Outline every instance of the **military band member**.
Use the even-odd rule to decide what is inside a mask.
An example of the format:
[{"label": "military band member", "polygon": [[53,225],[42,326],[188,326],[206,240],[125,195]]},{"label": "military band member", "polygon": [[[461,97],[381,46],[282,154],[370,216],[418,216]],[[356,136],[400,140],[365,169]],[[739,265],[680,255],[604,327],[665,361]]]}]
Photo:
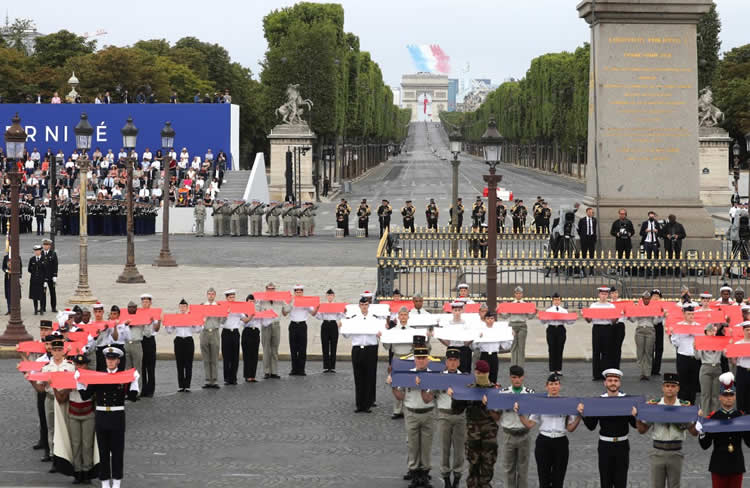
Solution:
[{"label": "military band member", "polygon": [[[201,332],[202,326],[198,325],[195,326],[165,327],[168,334],[174,333],[175,337],[173,342],[175,358],[177,368],[178,384],[178,392],[190,392],[195,345],[194,343],[193,334]],[[187,301],[183,298],[179,303],[179,314],[187,314],[189,309]]]},{"label": "military band member", "polygon": [[501,199],[498,199],[496,207],[497,231],[499,233],[505,233],[505,224],[507,217],[507,210]]},{"label": "military band member", "polygon": [[366,199],[362,199],[362,200],[357,210],[358,222],[358,228],[364,230],[365,237],[369,237],[369,216],[371,215],[371,211]]},{"label": "military band member", "polygon": [[409,230],[413,233],[415,232],[414,219],[415,214],[416,210],[413,206],[411,200],[406,200],[405,205],[401,210],[401,214],[403,218],[403,227]]},{"label": "military band member", "polygon": [[541,228],[537,227],[537,232],[550,233],[550,223],[552,212],[548,205],[548,202],[544,201],[542,204],[541,217],[540,215]]},{"label": "military band member", "polygon": [[[504,434],[503,447],[503,467],[506,477],[506,487],[513,488],[526,488],[528,484],[528,471],[530,444],[529,430],[521,421],[517,412],[513,410],[505,410],[500,412],[501,418],[501,426]],[[523,368],[517,365],[513,365],[509,368],[510,386],[501,389],[500,393],[529,394],[534,394],[534,390],[524,385],[525,373]]]},{"label": "military band member", "polygon": [[[581,420],[580,415],[546,415],[532,414],[528,416],[519,415],[519,419],[526,428],[530,429],[539,424],[539,433],[536,439],[534,455],[536,461],[540,488],[552,488],[563,487],[569,459],[569,445],[567,433],[575,431]],[[559,397],[560,389],[560,377],[552,372],[547,378],[545,388],[547,392],[546,397]],[[514,403],[514,411],[518,413],[518,403]]]},{"label": "military band member", "polygon": [[[95,417],[93,401],[89,398],[84,400],[79,390],[74,389],[69,392],[68,430],[70,438],[72,463],[74,471],[75,484],[88,484],[90,479],[94,476]],[[75,365],[76,370],[88,369],[89,359],[83,353],[74,357],[72,361]]]},{"label": "military band member", "polygon": [[439,215],[439,211],[438,207],[433,198],[431,198],[426,208],[425,212],[427,224],[427,229],[433,229],[437,232],[438,221]]},{"label": "military band member", "polygon": [[279,237],[279,219],[282,212],[281,206],[278,202],[272,201],[269,206],[265,212],[266,226],[267,224],[268,234],[273,237]]},{"label": "military band member", "polygon": [[[86,387],[78,382],[78,389],[83,400],[95,398],[95,427],[100,460],[99,478],[103,488],[120,488],[124,472],[123,468],[125,436],[125,399],[135,401],[139,391],[138,380],[139,375],[136,370],[133,382],[122,384],[91,384]],[[109,347],[104,352],[107,363],[106,373],[113,374],[118,372],[118,364],[123,352],[113,347]]]},{"label": "military band member", "polygon": [[[314,316],[317,312],[317,308],[311,307],[297,307],[292,304],[282,308],[282,314],[290,317],[289,330],[289,340],[291,360],[291,370],[289,375],[296,376],[306,376],[305,368],[306,364],[307,338],[307,320],[308,316]],[[293,287],[293,297],[298,297],[303,296],[304,288],[302,285],[298,284]]]},{"label": "military band member", "polygon": [[344,236],[349,236],[349,216],[351,212],[351,207],[343,197],[340,202],[336,208],[336,212],[337,228],[344,230]]},{"label": "military band member", "polygon": [[[639,433],[644,434],[653,426],[652,436],[654,449],[650,455],[652,486],[656,488],[676,488],[680,487],[683,460],[682,445],[686,437],[686,431],[695,437],[698,433],[694,423],[683,424],[671,423],[655,423],[651,424],[637,419],[636,426]],[[683,406],[689,406],[690,402],[678,400],[677,396],[680,386],[680,380],[677,374],[665,373],[663,378],[662,391],[663,395],[661,399],[648,401],[648,404],[656,405]]]},{"label": "military band member", "polygon": [[[526,341],[528,330],[527,321],[535,317],[533,314],[503,314],[503,319],[507,319],[510,325],[513,330],[514,336],[513,344],[511,350],[511,364],[523,367],[525,363],[525,355]],[[511,303],[526,303],[523,297],[524,289],[520,286],[516,286],[514,290],[514,298]]]},{"label": "military band member", "polygon": [[[466,459],[469,465],[466,487],[487,487],[491,486],[498,451],[497,438],[500,415],[498,411],[487,409],[487,398],[485,394],[481,401],[452,400],[452,410],[458,413],[465,412],[467,423],[466,450]],[[489,365],[481,360],[476,363],[474,372],[476,381],[468,387],[477,388],[485,388],[498,387],[489,381]],[[450,387],[445,393],[453,397],[453,391]],[[459,484],[454,482],[451,488],[457,488]]]},{"label": "military band member", "polygon": [[42,245],[33,245],[34,255],[30,258],[28,263],[29,283],[29,298],[32,299],[34,307],[34,314],[42,314],[46,312],[46,294],[47,264],[42,255]]},{"label": "military band member", "polygon": [[[350,336],[352,344],[351,357],[355,387],[355,398],[356,408],[355,413],[371,413],[371,407],[375,404],[376,392],[378,335],[368,334],[356,334]],[[376,317],[369,313],[369,300],[365,297],[361,297],[359,301],[360,312],[355,316],[367,321],[377,321]],[[343,335],[348,338],[348,333]]]},{"label": "military band member", "polygon": [[[324,373],[335,373],[337,347],[339,332],[338,328],[340,321],[344,315],[343,313],[322,313],[318,312],[315,317],[321,321],[321,326],[320,333]],[[335,300],[335,292],[331,289],[326,290],[326,301],[332,304]]]},{"label": "military band member", "polygon": [[[578,409],[579,414],[583,417],[583,421],[587,428],[593,432],[599,424],[600,430],[598,449],[598,463],[600,475],[600,488],[626,488],[628,475],[630,446],[628,439],[629,426],[636,427],[636,419],[637,411],[634,406],[630,416],[599,417],[586,417],[583,404],[579,404]],[[626,395],[620,391],[622,374],[620,370],[610,368],[602,372],[606,392],[600,397],[619,397]]]},{"label": "military band member", "polygon": [[[195,221],[195,237],[204,237],[204,230],[206,215],[206,209],[203,203],[203,199],[198,199],[194,208],[193,214]],[[217,235],[216,232],[215,230],[215,235]]]},{"label": "military band member", "polygon": [[377,213],[379,222],[380,230],[379,237],[381,237],[386,229],[390,232],[390,221],[393,210],[389,203],[388,199],[383,199],[380,206],[377,209]]},{"label": "military band member", "polygon": [[[219,333],[223,320],[221,317],[212,317],[206,316],[204,320],[203,328],[200,333],[200,345],[201,353],[204,369],[205,382],[202,389],[219,389],[218,380],[218,361],[220,346],[220,337]],[[216,292],[214,288],[209,288],[206,293],[207,301],[202,305],[219,306],[215,300],[216,296]]]},{"label": "military band member", "polygon": [[[419,377],[415,376],[416,388],[392,388],[393,397],[403,402],[406,412],[405,421],[408,449],[408,467],[411,478],[410,488],[425,487],[432,486],[429,481],[429,472],[431,468],[431,453],[435,419],[434,410],[435,406],[434,393],[428,390],[419,389]],[[416,373],[429,371],[429,352],[425,346],[414,346],[414,359],[415,367],[411,371]],[[393,382],[390,374],[387,379],[388,385]]]},{"label": "military band member", "polygon": [[475,201],[472,206],[472,227],[479,228],[485,220],[486,210],[484,203],[481,196],[477,196]]},{"label": "military band member", "polygon": [[523,200],[517,200],[513,207],[511,208],[511,212],[513,224],[513,233],[520,233],[524,231],[528,212],[526,208],[523,204]]},{"label": "military band member", "polygon": [[454,219],[454,210],[452,204],[449,210],[449,213],[451,221],[451,226],[454,232],[458,232],[462,227],[463,223],[464,207],[462,203],[462,199],[457,197],[457,203],[456,222],[455,226],[453,223]]},{"label": "military band member", "polygon": [[[278,372],[278,353],[281,337],[279,316],[283,307],[283,303],[272,301],[262,301],[260,300],[256,302],[256,310],[260,311],[272,309],[276,312],[277,316],[275,319],[265,319],[262,324],[261,337],[263,352],[264,379],[280,379]],[[265,287],[265,292],[275,292],[276,288],[274,283],[270,282]]]},{"label": "military band member", "polygon": [[44,225],[47,212],[46,207],[40,199],[34,207],[34,216],[36,220],[36,235],[40,236],[45,233]]}]

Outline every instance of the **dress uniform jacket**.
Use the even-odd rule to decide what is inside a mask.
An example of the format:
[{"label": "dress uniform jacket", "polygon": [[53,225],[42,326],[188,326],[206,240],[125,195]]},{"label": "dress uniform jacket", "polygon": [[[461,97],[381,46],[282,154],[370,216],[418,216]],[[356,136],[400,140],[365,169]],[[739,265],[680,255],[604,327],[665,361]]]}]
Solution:
[{"label": "dress uniform jacket", "polygon": [[[714,447],[709,464],[709,472],[719,474],[730,474],[745,473],[745,467],[744,458],[741,445],[743,441],[750,448],[750,432],[723,432],[719,433],[701,433],[699,440],[701,447],[705,450],[712,446]],[[741,411],[735,409],[728,411],[721,409],[708,415],[706,419],[723,420],[730,419],[744,415]]]},{"label": "dress uniform jacket", "polygon": [[28,271],[30,276],[29,283],[29,298],[36,300],[40,300],[45,298],[44,284],[47,277],[47,264],[42,256],[37,257],[35,256],[28,261]]}]

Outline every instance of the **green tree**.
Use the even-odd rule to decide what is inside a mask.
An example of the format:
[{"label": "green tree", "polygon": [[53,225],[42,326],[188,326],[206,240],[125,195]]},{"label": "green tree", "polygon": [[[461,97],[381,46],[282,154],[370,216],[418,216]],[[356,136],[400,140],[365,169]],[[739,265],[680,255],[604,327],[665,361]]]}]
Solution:
[{"label": "green tree", "polygon": [[57,32],[36,38],[33,59],[36,64],[54,68],[63,66],[67,59],[80,55],[90,54],[96,50],[96,40],[88,41],[84,38],[66,30],[61,30]]},{"label": "green tree", "polygon": [[744,134],[750,132],[750,44],[733,49],[725,54],[718,66],[714,86],[715,103],[725,114],[726,119],[723,125],[729,132],[731,136],[739,140],[744,140]]},{"label": "green tree", "polygon": [[154,55],[163,56],[169,56],[171,49],[169,42],[165,39],[153,39],[149,40],[145,40],[137,41],[132,47],[137,48]]},{"label": "green tree", "polygon": [[13,48],[0,48],[0,92],[6,102],[20,102],[24,101],[24,97],[31,94],[33,88],[28,81],[28,59],[25,54]]},{"label": "green tree", "polygon": [[7,46],[25,54],[27,51],[26,47],[23,42],[26,36],[27,31],[35,30],[35,25],[32,19],[16,18],[12,24],[8,26],[7,35],[6,33],[5,40]]},{"label": "green tree", "polygon": [[698,66],[698,74],[699,90],[712,84],[719,62],[719,55],[721,47],[721,42],[719,36],[721,29],[721,22],[716,9],[716,4],[714,3],[709,12],[703,15],[697,26],[697,44]]}]

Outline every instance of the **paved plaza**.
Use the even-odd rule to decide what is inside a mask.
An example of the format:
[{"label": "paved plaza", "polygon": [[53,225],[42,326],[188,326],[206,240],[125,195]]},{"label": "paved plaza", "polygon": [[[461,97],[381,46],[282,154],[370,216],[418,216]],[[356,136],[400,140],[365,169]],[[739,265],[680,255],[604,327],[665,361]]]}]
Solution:
[{"label": "paved plaza", "polygon": [[[124,487],[170,487],[193,486],[220,487],[321,487],[360,488],[407,487],[401,477],[406,471],[406,447],[403,420],[391,420],[392,397],[385,383],[386,364],[380,360],[376,407],[371,414],[354,414],[353,378],[349,361],[339,361],[336,375],[322,374],[321,362],[308,362],[308,377],[288,377],[214,390],[202,390],[203,374],[201,362],[194,362],[192,394],[177,393],[176,373],[173,361],[158,361],[156,397],[127,404],[127,421]],[[5,392],[0,398],[4,441],[0,450],[0,486],[59,487],[70,485],[70,479],[46,472],[50,464],[39,462],[39,452],[31,449],[38,431],[33,392],[16,371],[14,360],[1,360],[0,376]],[[597,435],[581,425],[571,436],[571,455],[565,487],[576,488],[599,487],[596,452]],[[631,429],[631,455],[628,487],[650,487],[649,468],[650,436],[641,436]],[[701,450],[696,439],[687,439],[682,487],[705,488],[710,482],[707,473],[708,453]],[[602,383],[590,381],[590,363],[566,362],[561,394],[587,396],[602,393]],[[624,363],[623,390],[631,394],[657,395],[660,382],[638,383],[635,363]],[[546,374],[545,364],[536,362],[527,366],[528,385],[540,391]],[[432,461],[434,486],[440,486],[436,473],[440,458],[439,443],[434,439]],[[501,460],[497,461],[493,486],[504,487]],[[537,487],[536,465],[531,457],[529,471],[529,487]],[[501,360],[500,383],[507,383],[507,357]],[[674,370],[673,362],[666,363],[663,371]],[[279,371],[288,371],[288,363],[282,363]]]}]

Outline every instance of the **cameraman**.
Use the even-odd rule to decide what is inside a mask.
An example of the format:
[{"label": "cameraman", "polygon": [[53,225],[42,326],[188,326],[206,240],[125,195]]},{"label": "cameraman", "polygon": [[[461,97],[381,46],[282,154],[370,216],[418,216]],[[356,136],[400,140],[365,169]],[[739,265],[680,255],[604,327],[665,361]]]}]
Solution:
[{"label": "cameraman", "polygon": [[580,204],[576,202],[573,207],[562,206],[559,211],[559,217],[554,221],[555,225],[552,231],[551,239],[552,249],[556,251],[556,256],[560,256],[557,253],[567,251],[572,256],[575,249],[575,241],[578,237],[578,233],[575,224],[575,214]]},{"label": "cameraman", "polygon": [[621,260],[624,256],[627,259],[631,258],[632,244],[631,238],[635,233],[634,227],[632,223],[627,217],[627,211],[622,207],[618,212],[619,217],[618,220],[614,221],[611,227],[610,233],[615,239],[617,258]]},{"label": "cameraman", "polygon": [[732,257],[740,255],[741,259],[745,260],[749,258],[746,244],[750,238],[750,216],[747,209],[742,206],[737,207],[733,207],[731,214],[731,222],[726,234],[728,238],[732,241]]},{"label": "cameraman", "polygon": [[676,217],[673,213],[668,216],[668,222],[662,227],[662,233],[665,251],[668,259],[681,259],[682,240],[686,238],[686,233],[683,225],[676,221]]}]

